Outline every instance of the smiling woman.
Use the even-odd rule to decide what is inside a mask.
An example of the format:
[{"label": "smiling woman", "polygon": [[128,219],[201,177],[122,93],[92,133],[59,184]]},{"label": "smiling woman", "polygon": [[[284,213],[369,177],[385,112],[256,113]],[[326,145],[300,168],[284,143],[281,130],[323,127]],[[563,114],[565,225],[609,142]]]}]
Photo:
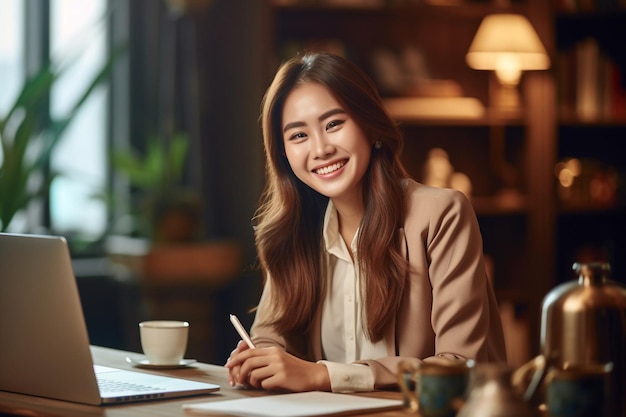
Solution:
[{"label": "smiling woman", "polygon": [[499,310],[485,270],[480,231],[471,204],[463,194],[455,190],[427,187],[409,178],[400,160],[403,138],[395,122],[387,114],[374,84],[358,67],[342,57],[325,53],[313,53],[293,58],[280,67],[263,100],[262,122],[268,182],[255,219],[256,245],[266,284],[251,331],[255,350],[240,342],[227,361],[230,383],[272,390],[305,391],[313,390],[362,391],[393,387],[397,384],[396,372],[400,362],[443,361],[506,361]]}]

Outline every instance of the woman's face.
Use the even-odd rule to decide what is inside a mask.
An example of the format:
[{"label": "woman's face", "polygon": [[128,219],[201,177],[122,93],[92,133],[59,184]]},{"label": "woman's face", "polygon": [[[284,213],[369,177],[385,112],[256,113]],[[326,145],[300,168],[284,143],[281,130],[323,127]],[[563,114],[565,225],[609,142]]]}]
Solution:
[{"label": "woman's face", "polygon": [[371,154],[371,145],[359,126],[344,110],[337,100],[332,96],[327,88],[321,84],[309,82],[298,86],[292,90],[285,100],[282,116],[283,138],[286,156],[293,171],[300,180],[319,193],[336,201],[344,200],[361,204],[361,195],[362,179],[369,165]]}]

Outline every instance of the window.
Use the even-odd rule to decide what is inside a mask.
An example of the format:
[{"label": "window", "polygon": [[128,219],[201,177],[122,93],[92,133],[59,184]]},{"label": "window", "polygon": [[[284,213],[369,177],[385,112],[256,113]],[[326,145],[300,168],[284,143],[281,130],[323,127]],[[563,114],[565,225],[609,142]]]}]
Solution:
[{"label": "window", "polygon": [[[96,238],[104,232],[107,220],[107,210],[102,201],[93,198],[94,194],[105,189],[107,174],[106,122],[107,112],[107,90],[100,86],[82,107],[53,154],[50,168],[62,174],[53,183],[50,192],[50,209],[51,227],[55,232],[64,234],[74,232],[87,237]],[[106,0],[53,0],[51,4],[51,53],[54,58],[58,56],[71,57],[78,52],[78,59],[56,84],[51,96],[51,113],[56,116],[65,114],[107,59],[106,23],[103,19],[106,7]]]},{"label": "window", "polygon": [[[2,7],[2,11],[0,14],[0,115],[4,116],[10,109],[19,92],[24,80],[24,69],[22,55],[24,39],[23,38],[23,29],[24,13],[22,0],[4,0]],[[11,223],[12,226],[16,224],[25,223],[25,216],[16,216]],[[0,166],[3,162],[2,148],[0,148]]]},{"label": "window", "polygon": [[0,88],[0,114],[5,114],[15,98],[23,81],[23,71],[21,50],[23,43],[23,29],[21,24],[24,20],[23,13],[22,0],[3,0],[2,11],[0,14],[0,80],[2,80],[2,88]]},{"label": "window", "polygon": [[[47,59],[40,51],[50,51],[50,58],[54,63],[67,62],[71,64],[63,75],[55,84],[51,93],[50,110],[51,117],[64,116],[104,63],[108,56],[107,41],[108,26],[105,17],[108,0],[47,0],[28,2],[21,0],[2,0],[2,11],[0,15],[0,115],[6,114],[23,85],[27,69],[33,67],[32,62],[41,62]],[[35,232],[44,229],[56,234],[80,236],[89,240],[99,237],[105,230],[108,218],[106,203],[91,196],[104,190],[107,184],[108,173],[107,158],[107,110],[108,90],[106,85],[102,85],[90,95],[64,134],[49,161],[50,169],[61,173],[53,182],[49,194],[49,213],[44,213],[39,205],[17,215],[10,224],[9,231],[20,232]],[[41,15],[45,21],[49,19],[50,34],[42,30]],[[0,163],[2,163],[2,152],[0,148]]]}]

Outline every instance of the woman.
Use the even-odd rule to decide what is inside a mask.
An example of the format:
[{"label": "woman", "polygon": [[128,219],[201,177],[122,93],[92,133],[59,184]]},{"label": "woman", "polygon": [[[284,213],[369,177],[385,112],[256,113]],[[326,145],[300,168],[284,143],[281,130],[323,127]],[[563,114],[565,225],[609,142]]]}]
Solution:
[{"label": "woman", "polygon": [[499,311],[486,275],[482,253],[482,237],[470,202],[458,191],[425,186],[409,179],[400,161],[403,137],[385,110],[373,82],[357,67],[340,57],[324,53],[312,53],[284,62],[267,91],[262,105],[262,125],[266,155],[267,186],[255,218],[256,245],[266,283],[251,331],[255,350],[240,342],[227,361],[230,383],[271,390],[300,391],[316,390],[363,391],[395,386],[397,364],[402,360],[430,360],[439,357],[457,360],[506,361]]}]

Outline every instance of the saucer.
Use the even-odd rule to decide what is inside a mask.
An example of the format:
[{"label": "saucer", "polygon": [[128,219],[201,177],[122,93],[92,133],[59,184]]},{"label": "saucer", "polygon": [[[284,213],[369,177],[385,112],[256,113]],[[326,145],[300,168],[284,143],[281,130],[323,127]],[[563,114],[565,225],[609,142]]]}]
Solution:
[{"label": "saucer", "polygon": [[147,359],[139,359],[128,357],[126,357],[126,361],[136,367],[144,368],[159,369],[173,369],[184,368],[188,367],[197,362],[195,359],[182,359],[179,363],[167,364],[153,364]]}]

